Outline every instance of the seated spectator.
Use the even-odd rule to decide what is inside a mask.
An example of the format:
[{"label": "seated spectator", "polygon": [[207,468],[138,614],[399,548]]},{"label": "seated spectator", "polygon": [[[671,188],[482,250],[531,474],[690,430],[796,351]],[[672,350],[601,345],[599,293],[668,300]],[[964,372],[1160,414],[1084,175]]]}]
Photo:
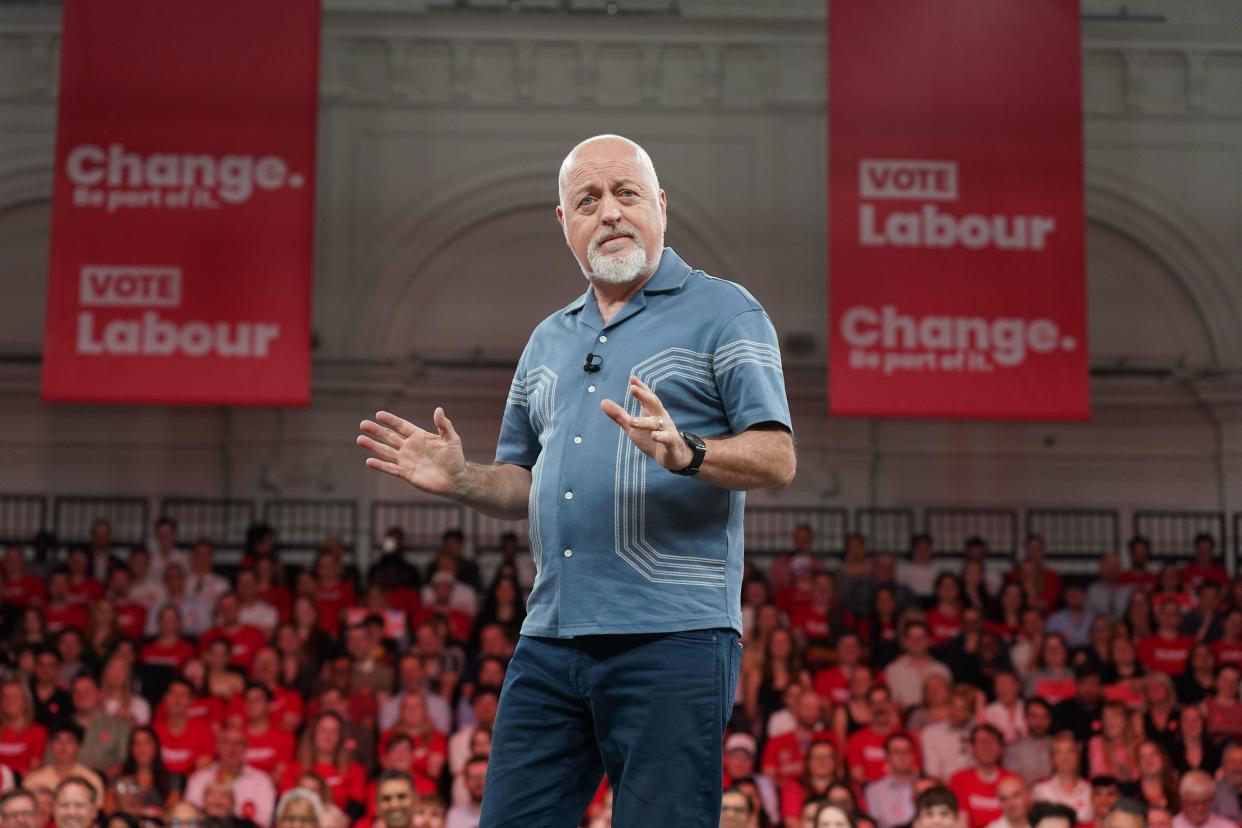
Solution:
[{"label": "seated spectator", "polygon": [[77,723],[65,722],[56,726],[49,736],[48,761],[30,772],[23,778],[23,786],[30,790],[41,787],[55,791],[61,783],[75,776],[86,781],[95,793],[94,801],[103,802],[105,792],[102,779],[99,774],[78,760],[82,741],[82,729]]},{"label": "seated spectator", "polygon": [[79,605],[85,608],[103,598],[104,590],[102,582],[92,574],[90,554],[84,546],[73,546],[69,549],[66,565],[68,576],[66,600],[71,604]]},{"label": "seated spectator", "polygon": [[1154,634],[1139,641],[1138,648],[1139,659],[1147,670],[1160,672],[1170,676],[1180,675],[1186,669],[1189,654],[1194,642],[1190,637],[1182,635],[1179,631],[1182,615],[1182,610],[1176,601],[1170,598],[1157,602],[1157,628]]},{"label": "seated spectator", "polygon": [[448,760],[450,772],[453,776],[460,775],[464,771],[466,763],[472,754],[470,747],[475,731],[484,729],[490,732],[494,726],[499,696],[499,687],[481,686],[476,689],[472,703],[474,714],[473,724],[459,728],[450,738],[448,744]]},{"label": "seated spectator", "polygon": [[1225,611],[1221,623],[1221,636],[1212,645],[1217,664],[1221,666],[1230,666],[1242,668],[1242,606],[1232,606]]},{"label": "seated spectator", "polygon": [[942,572],[937,575],[934,590],[934,604],[925,615],[933,646],[942,646],[960,633],[963,604],[961,598],[961,584],[957,577],[947,572]]},{"label": "seated spectator", "polygon": [[252,682],[266,688],[270,695],[272,720],[275,726],[288,731],[295,731],[300,725],[303,717],[304,705],[302,695],[296,690],[281,684],[280,677],[279,656],[275,650],[269,647],[265,647],[257,652],[252,665],[250,677]]},{"label": "seated spectator", "polygon": [[1181,569],[1180,576],[1187,589],[1195,591],[1201,583],[1212,582],[1224,587],[1230,580],[1225,568],[1216,559],[1216,540],[1208,533],[1200,533],[1195,536],[1193,543],[1193,561]]},{"label": "seated spectator", "polygon": [[47,584],[47,597],[44,613],[48,630],[55,634],[67,629],[84,630],[88,619],[86,609],[82,603],[71,600],[69,589],[69,571],[62,569],[51,572]]},{"label": "seated spectator", "polygon": [[245,763],[246,741],[245,734],[240,727],[230,726],[223,729],[216,740],[216,761],[202,767],[189,776],[185,790],[185,800],[200,807],[204,807],[204,795],[209,786],[218,781],[225,782],[231,788],[235,816],[252,820],[261,827],[271,824],[276,798],[276,791],[270,776],[262,771]]},{"label": "seated spectator", "polygon": [[298,787],[286,791],[280,798],[276,807],[274,825],[278,828],[305,828],[309,825],[323,826],[324,808],[318,792],[306,788]]},{"label": "seated spectator", "polygon": [[73,774],[61,779],[54,789],[53,817],[57,828],[93,828],[97,824],[99,813],[99,806],[103,799],[102,794],[92,779]]},{"label": "seated spectator", "polygon": [[1212,645],[1198,640],[1190,650],[1187,669],[1174,680],[1176,699],[1180,705],[1198,705],[1212,693],[1215,685],[1216,661]]},{"label": "seated spectator", "polygon": [[439,796],[432,794],[419,796],[414,806],[412,820],[410,828],[445,828],[446,807],[443,801]]},{"label": "seated spectator", "polygon": [[1145,805],[1165,808],[1171,812],[1178,811],[1176,777],[1176,772],[1162,747],[1156,742],[1149,740],[1140,741],[1137,749],[1139,777],[1136,783],[1130,787],[1132,796]]},{"label": "seated spectator", "polygon": [[1220,777],[1217,782],[1213,802],[1213,811],[1229,819],[1242,820],[1242,743],[1234,741],[1227,744],[1223,750]]},{"label": "seated spectator", "polygon": [[1049,734],[1053,720],[1051,711],[1047,703],[1040,699],[1028,699],[1023,706],[1027,732],[1025,736],[1006,746],[1002,765],[1022,778],[1027,785],[1031,785],[1048,777],[1052,774],[1051,755],[1051,741]]},{"label": "seated spectator", "polygon": [[1179,727],[1178,722],[1180,711],[1176,704],[1173,682],[1168,675],[1162,672],[1152,672],[1146,678],[1145,688],[1146,703],[1143,721],[1144,736],[1159,743],[1166,754],[1172,755]]},{"label": "seated spectator", "polygon": [[801,652],[790,630],[778,627],[770,632],[762,650],[762,663],[747,673],[744,684],[745,711],[751,720],[764,721],[780,707],[786,687],[794,683],[807,686],[811,683],[802,665]]},{"label": "seated spectator", "polygon": [[[867,692],[874,683],[871,669],[865,665],[860,665],[851,671],[848,690],[849,696],[844,702],[834,706],[832,717],[832,726],[839,745],[845,745],[850,735],[870,722],[871,711],[867,696]],[[769,721],[768,736],[775,735],[772,726],[780,713],[776,713]],[[790,690],[801,686],[793,685]]]},{"label": "seated spectator", "polygon": [[[977,718],[977,698],[975,688],[960,683],[953,688],[949,719],[933,723],[921,730],[922,756],[922,769],[929,776],[947,782],[959,771],[972,765],[973,761],[970,744],[970,735]],[[969,810],[969,806],[959,795],[959,803]]]},{"label": "seated spectator", "polygon": [[386,693],[392,687],[394,678],[393,671],[387,662],[385,649],[372,639],[365,624],[356,624],[348,627],[345,633],[345,649],[352,662],[351,693]]},{"label": "seated spectator", "polygon": [[379,727],[383,730],[389,729],[396,723],[404,696],[414,692],[422,696],[427,713],[437,731],[447,734],[451,728],[451,712],[448,705],[442,697],[428,692],[426,678],[422,661],[416,655],[408,653],[400,657],[397,664],[398,692],[389,696],[381,706],[379,714]]},{"label": "seated spectator", "polygon": [[[886,772],[886,756],[884,746],[889,735],[895,732],[905,732],[900,729],[898,714],[888,688],[882,685],[876,685],[867,693],[871,709],[871,722],[858,730],[849,737],[846,747],[847,764],[852,782],[859,785],[882,778]],[[918,742],[912,734],[907,733],[915,745],[915,755],[918,756]]]},{"label": "seated spectator", "polygon": [[1086,606],[1086,591],[1080,583],[1072,582],[1064,588],[1064,606],[1049,616],[1046,626],[1048,632],[1060,634],[1069,648],[1074,649],[1087,646],[1090,640],[1090,628],[1094,616]]},{"label": "seated spectator", "polygon": [[250,683],[243,694],[243,712],[242,723],[246,747],[244,760],[246,764],[268,774],[274,779],[282,779],[289,764],[293,761],[296,745],[293,733],[280,725],[280,721],[272,712],[272,693],[266,686],[256,683]]},{"label": "seated spectator", "polygon": [[[1071,733],[1064,731],[1053,737],[1051,749],[1052,776],[1032,788],[1032,797],[1037,806],[1042,802],[1055,803],[1068,806],[1077,817],[1073,822],[1087,824],[1093,822],[1093,813],[1091,805],[1091,786],[1079,773],[1079,745]],[[1033,817],[1030,821],[1033,828],[1038,824]]]},{"label": "seated spectator", "polygon": [[1093,775],[1090,780],[1092,788],[1092,807],[1094,818],[1093,828],[1104,828],[1107,823],[1107,815],[1121,799],[1121,790],[1119,781],[1114,777],[1107,775]]},{"label": "seated spectator", "polygon": [[907,728],[912,732],[921,732],[930,725],[947,721],[951,718],[952,684],[948,678],[937,673],[928,675],[924,681],[922,703],[908,710],[905,717]]},{"label": "seated spectator", "polygon": [[805,691],[800,695],[795,712],[795,728],[791,731],[768,739],[765,747],[761,764],[763,771],[779,786],[799,775],[803,771],[806,752],[814,740],[827,738],[829,734],[823,716],[824,710],[821,698],[812,691]]},{"label": "seated spectator", "polygon": [[1076,815],[1072,808],[1064,804],[1036,799],[1028,812],[1027,820],[1031,828],[1074,828]]},{"label": "seated spectator", "polygon": [[1173,828],[1235,828],[1234,821],[1213,812],[1214,786],[1213,778],[1202,771],[1193,770],[1188,772],[1182,777],[1179,787],[1179,795],[1182,811],[1173,818]]},{"label": "seated spectator", "polygon": [[1058,604],[1061,591],[1061,578],[1057,573],[1045,565],[1045,545],[1043,537],[1033,533],[1027,536],[1024,545],[1023,560],[1016,572],[1011,572],[1008,577],[1022,584],[1027,593],[1027,604],[1047,613]]},{"label": "seated spectator", "polygon": [[1196,706],[1187,706],[1182,709],[1178,721],[1178,737],[1176,741],[1176,748],[1171,757],[1174,766],[1178,772],[1183,774],[1191,770],[1200,770],[1214,776],[1220,767],[1222,755],[1221,746],[1208,737],[1203,710]]},{"label": "seated spectator", "polygon": [[151,720],[151,709],[148,701],[134,692],[134,681],[130,659],[118,653],[109,658],[105,663],[100,679],[100,691],[104,713],[124,720],[131,726],[148,725]]},{"label": "seated spectator", "polygon": [[820,739],[809,746],[806,753],[802,770],[799,774],[780,783],[781,812],[786,824],[792,819],[796,819],[800,816],[803,805],[808,800],[825,798],[837,779],[839,755],[829,739]]},{"label": "seated spectator", "polygon": [[1002,815],[985,828],[1029,828],[1027,816],[1030,805],[1030,798],[1026,783],[1019,777],[1011,775],[1003,778],[997,783],[996,792]]},{"label": "seated spectator", "polygon": [[833,803],[828,802],[820,804],[815,813],[813,824],[814,828],[858,828],[860,823],[856,816],[850,813]]},{"label": "seated spectator", "polygon": [[[1137,752],[1138,735],[1132,723],[1130,714],[1120,702],[1109,702],[1103,705],[1098,734],[1090,737],[1087,745],[1088,773],[1090,777],[1106,777],[1125,782],[1135,781],[1139,775]],[[1104,811],[1097,811],[1097,818],[1102,819]]]},{"label": "seated spectator", "polygon": [[48,738],[46,728],[35,721],[35,713],[33,700],[27,688],[17,679],[9,679],[0,683],[0,763],[19,775],[25,775],[32,767],[42,764]]},{"label": "seated spectator", "polygon": [[1078,691],[1074,671],[1069,665],[1069,650],[1063,637],[1054,632],[1044,634],[1038,648],[1038,656],[1032,669],[1027,676],[1025,684],[1027,695],[1037,696],[1054,704],[1074,697]]},{"label": "seated spectator", "polygon": [[1122,702],[1132,708],[1140,707],[1143,701],[1145,691],[1143,666],[1138,662],[1136,650],[1127,633],[1122,632],[1112,636],[1110,643],[1110,660],[1103,665],[1102,680],[1105,686],[1104,691],[1105,698]]},{"label": "seated spectator", "polygon": [[916,705],[921,700],[923,684],[928,675],[937,674],[951,680],[951,674],[946,666],[929,655],[931,639],[928,624],[918,620],[905,623],[901,640],[902,654],[884,670],[885,681],[892,693],[892,699],[902,710]]},{"label": "seated spectator", "polygon": [[856,632],[840,632],[836,644],[836,663],[831,667],[816,671],[813,681],[813,689],[823,698],[827,700],[834,706],[845,704],[850,697],[849,686],[849,679],[854,670],[862,666],[863,650],[861,642]]},{"label": "seated spectator", "polygon": [[90,674],[84,674],[77,677],[71,686],[75,721],[83,730],[83,738],[80,750],[80,758],[83,763],[107,777],[115,777],[124,759],[125,746],[128,742],[131,727],[126,719],[106,713],[98,684]]},{"label": "seated spectator", "polygon": [[877,828],[896,828],[908,824],[915,816],[914,801],[915,793],[914,788],[917,772],[913,741],[904,733],[891,733],[884,743],[887,771],[883,777],[866,785],[864,789],[864,801],[867,813],[876,820]]},{"label": "seated spectator", "polygon": [[946,787],[938,784],[927,788],[918,795],[915,801],[916,815],[911,828],[956,828],[959,824],[959,813],[957,797]]},{"label": "seated spectator", "polygon": [[257,599],[275,607],[280,623],[291,621],[293,597],[287,586],[280,581],[278,569],[278,565],[270,553],[254,555],[253,570],[255,577]]},{"label": "seated spectator", "polygon": [[1208,731],[1213,738],[1219,741],[1242,738],[1242,697],[1239,693],[1240,671],[1236,666],[1228,665],[1219,669],[1216,678],[1215,693],[1204,702]]},{"label": "seated spectator", "polygon": [[[436,557],[428,567],[425,580],[430,581],[433,574],[438,571],[450,571],[460,582],[469,587],[476,596],[482,588],[482,582],[477,563],[464,555],[465,541],[463,532],[459,529],[449,529],[442,534],[441,545]],[[462,609],[473,615],[478,608],[472,606],[463,606]],[[451,562],[452,566],[447,565]]]},{"label": "seated spectator", "polygon": [[460,610],[459,602],[454,601],[454,590],[462,586],[451,573],[442,571],[433,574],[423,597],[422,608],[414,617],[414,626],[420,626],[427,623],[434,617],[443,618],[448,624],[450,635],[455,641],[464,643],[469,640],[474,621],[473,615]]},{"label": "seated spectator", "polygon": [[755,739],[747,733],[734,733],[725,740],[724,768],[726,789],[736,780],[748,779],[753,782],[761,800],[761,805],[771,823],[777,824],[781,823],[779,790],[769,774],[757,772],[757,747]]},{"label": "seated spectator", "polygon": [[1127,546],[1130,567],[1121,573],[1119,580],[1122,584],[1136,588],[1136,591],[1153,591],[1156,585],[1156,578],[1148,569],[1151,551],[1150,542],[1147,538],[1140,536],[1135,536],[1128,541]]},{"label": "seated spectator", "polygon": [[179,672],[188,660],[196,654],[195,646],[183,636],[179,609],[172,605],[163,605],[155,615],[156,623],[156,633],[154,639],[144,646],[139,653],[139,660],[145,664],[167,666]]},{"label": "seated spectator", "polygon": [[751,828],[751,824],[755,816],[755,809],[753,803],[744,791],[736,788],[726,788],[722,795],[721,813],[719,823],[720,828]]},{"label": "seated spectator", "polygon": [[201,649],[205,655],[212,643],[218,640],[226,640],[229,644],[229,665],[245,671],[251,666],[255,653],[266,644],[266,636],[261,628],[243,623],[240,617],[240,603],[236,594],[227,590],[227,582],[226,589],[215,602],[217,625],[206,631],[201,638]]},{"label": "seated spectator", "polygon": [[1012,671],[1003,671],[997,675],[993,682],[993,695],[995,700],[991,702],[984,708],[983,720],[997,728],[1002,734],[1006,744],[1011,744],[1023,738],[1027,733],[1021,683]]},{"label": "seated spectator", "polygon": [[931,536],[926,534],[917,534],[911,539],[910,560],[897,563],[895,582],[908,590],[915,599],[921,602],[930,602],[934,595],[936,580],[940,569],[934,562],[934,548]]},{"label": "seated spectator", "polygon": [[147,608],[133,598],[132,591],[133,576],[130,567],[119,562],[107,575],[107,597],[115,607],[118,627],[124,636],[136,642],[142,641],[146,624]]},{"label": "seated spectator", "polygon": [[158,738],[165,767],[171,773],[186,776],[211,762],[213,738],[211,729],[203,717],[191,718],[190,709],[193,698],[191,685],[185,679],[179,678],[169,683],[162,705],[162,716],[158,716],[154,728]]},{"label": "seated spectator", "polygon": [[790,627],[799,637],[804,646],[830,647],[838,636],[852,624],[852,617],[837,601],[834,576],[827,572],[815,572],[812,577],[809,600],[796,606],[790,613]]},{"label": "seated spectator", "polygon": [[347,746],[343,737],[344,723],[337,713],[325,712],[315,717],[306,727],[293,764],[286,770],[282,788],[286,790],[296,786],[305,772],[312,772],[321,778],[329,793],[331,802],[353,819],[365,812],[365,794],[366,782],[365,771],[354,755],[353,749]]},{"label": "seated spectator", "polygon": [[469,801],[450,808],[445,817],[445,828],[477,828],[483,796],[488,761],[486,757],[473,756],[465,764],[464,773],[467,790],[469,794]]},{"label": "seated spectator", "polygon": [[194,544],[191,550],[189,564],[187,571],[187,590],[197,596],[209,608],[216,608],[221,597],[231,589],[229,581],[214,571],[214,548],[210,542],[200,540]]},{"label": "seated spectator", "polygon": [[[196,637],[201,636],[211,625],[211,606],[196,595],[188,591],[186,569],[177,561],[170,561],[163,570],[164,602],[162,606],[171,606],[176,608],[179,615],[182,632],[189,636]],[[155,635],[159,632],[154,626],[158,618],[158,612],[148,617],[148,635]]]},{"label": "seated spectator", "polygon": [[27,571],[25,556],[21,548],[15,545],[11,545],[6,548],[3,563],[3,568],[0,572],[0,600],[3,604],[22,608],[42,606],[45,600],[46,592],[43,581],[35,575]]},{"label": "seated spectator", "polygon": [[957,798],[961,807],[965,810],[970,828],[983,828],[1001,817],[1003,813],[999,799],[998,786],[1003,779],[1017,777],[999,765],[1004,745],[1003,735],[992,725],[984,723],[975,726],[970,733],[971,760],[969,765],[953,774],[948,786]]},{"label": "seated spectator", "polygon": [[238,604],[237,617],[241,624],[257,628],[263,633],[265,640],[273,631],[280,621],[279,614],[274,606],[261,598],[259,594],[257,578],[252,569],[242,569],[237,574],[235,592]]},{"label": "seated spectator", "polygon": [[134,546],[130,552],[127,564],[132,574],[129,594],[133,601],[146,608],[148,617],[146,624],[150,624],[150,615],[158,608],[164,605],[167,599],[161,576],[153,571],[151,553],[143,546]]},{"label": "seated spectator", "polygon": [[1132,586],[1125,583],[1122,578],[1120,557],[1112,552],[1101,557],[1097,577],[1087,589],[1085,604],[1086,609],[1097,617],[1101,616],[1113,620],[1120,620],[1124,615]]},{"label": "seated spectator", "polygon": [[437,730],[428,715],[424,699],[421,694],[409,693],[403,695],[399,718],[392,728],[385,730],[380,739],[381,746],[386,745],[397,735],[405,735],[411,742],[411,764],[402,770],[411,775],[416,782],[434,783],[439,779],[447,760],[448,748],[445,736]]},{"label": "seated spectator", "polygon": [[125,759],[120,770],[120,779],[127,780],[134,789],[133,793],[143,807],[156,807],[161,809],[169,803],[178,792],[169,773],[164,765],[157,734],[150,726],[138,726],[131,731]]}]

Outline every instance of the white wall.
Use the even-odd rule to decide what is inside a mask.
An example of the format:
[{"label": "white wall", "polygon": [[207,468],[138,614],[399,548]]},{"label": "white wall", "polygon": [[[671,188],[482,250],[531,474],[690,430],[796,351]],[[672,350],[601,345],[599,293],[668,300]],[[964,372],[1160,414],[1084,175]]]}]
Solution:
[{"label": "white wall", "polygon": [[[512,363],[533,323],[583,288],[553,218],[556,167],[569,146],[589,134],[616,130],[643,142],[655,159],[670,200],[670,243],[697,267],[744,282],[768,308],[781,334],[809,337],[815,349],[785,355],[801,450],[800,474],[794,488],[753,502],[848,505],[1011,504],[1154,506],[1242,509],[1242,45],[1242,4],[1179,3],[1170,22],[1087,21],[1084,25],[1084,88],[1092,363],[1123,375],[1093,379],[1093,420],[1072,425],[826,419],[825,397],[825,55],[821,0],[680,0],[681,15],[627,16],[545,14],[530,9],[560,0],[529,1],[521,14],[437,9],[442,3],[339,0],[327,4],[322,67],[314,326],[318,338],[312,406],[285,411],[43,405],[37,400],[55,111],[58,8],[0,4],[0,400],[0,491],[101,492],[257,497],[398,497],[404,490],[366,471],[352,441],[357,421],[382,404],[425,421],[436,404],[445,403],[476,458],[490,457],[509,372],[468,363]],[[621,7],[668,8],[669,0],[632,0]],[[1159,3],[1130,3],[1131,11],[1167,10]],[[1110,12],[1109,3],[1088,2],[1088,13]]]}]

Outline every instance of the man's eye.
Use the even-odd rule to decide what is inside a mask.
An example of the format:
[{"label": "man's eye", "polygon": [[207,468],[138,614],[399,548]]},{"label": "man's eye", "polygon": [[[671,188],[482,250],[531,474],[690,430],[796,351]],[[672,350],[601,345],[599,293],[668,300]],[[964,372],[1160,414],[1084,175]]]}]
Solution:
[{"label": "man's eye", "polygon": [[593,196],[587,196],[579,201],[579,206],[587,206],[595,200]]}]

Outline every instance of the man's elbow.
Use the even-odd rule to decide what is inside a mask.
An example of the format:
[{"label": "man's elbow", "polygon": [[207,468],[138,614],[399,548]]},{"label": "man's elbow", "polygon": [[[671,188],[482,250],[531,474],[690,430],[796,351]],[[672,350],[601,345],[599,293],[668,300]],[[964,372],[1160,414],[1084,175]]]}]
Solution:
[{"label": "man's elbow", "polygon": [[786,451],[782,452],[780,457],[773,470],[772,482],[770,488],[777,490],[783,489],[791,485],[796,476],[797,462],[796,453],[791,442]]}]

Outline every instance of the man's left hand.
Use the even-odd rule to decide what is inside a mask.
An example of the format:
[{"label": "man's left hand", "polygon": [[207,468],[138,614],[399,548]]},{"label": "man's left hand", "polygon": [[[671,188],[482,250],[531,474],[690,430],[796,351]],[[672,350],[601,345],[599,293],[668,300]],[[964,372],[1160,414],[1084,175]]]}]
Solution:
[{"label": "man's left hand", "polygon": [[685,469],[691,462],[695,454],[684,441],[671,417],[659,399],[649,387],[636,377],[630,377],[629,394],[639,401],[641,407],[639,416],[630,416],[622,406],[609,399],[601,400],[601,410],[617,424],[643,453],[653,458],[664,468],[674,470]]}]

